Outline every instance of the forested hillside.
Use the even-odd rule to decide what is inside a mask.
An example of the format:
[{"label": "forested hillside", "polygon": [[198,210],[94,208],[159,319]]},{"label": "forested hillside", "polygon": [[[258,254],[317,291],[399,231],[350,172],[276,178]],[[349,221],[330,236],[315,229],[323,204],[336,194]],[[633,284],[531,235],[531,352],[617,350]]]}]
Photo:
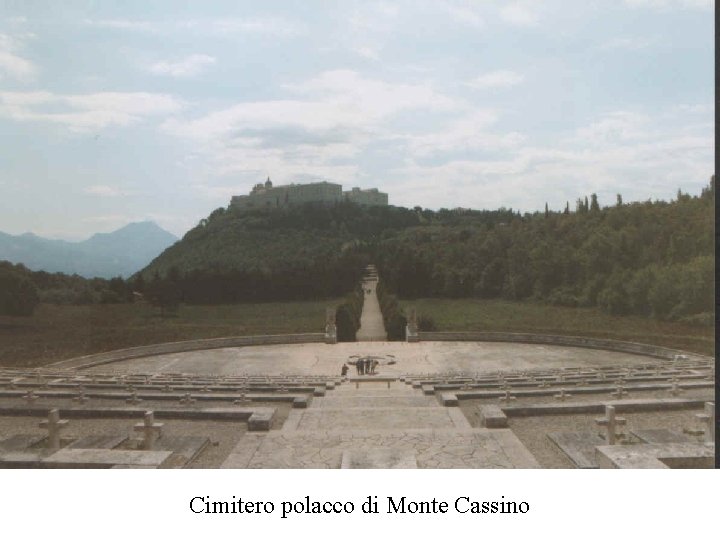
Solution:
[{"label": "forested hillside", "polygon": [[602,207],[595,195],[578,201],[574,211],[521,214],[504,208],[496,211],[446,210],[437,211],[391,207],[362,208],[346,202],[332,207],[308,206],[269,211],[239,212],[233,209],[218,209],[141,272],[139,286],[170,284],[184,301],[194,303],[308,299],[340,296],[352,290],[367,262],[376,262],[385,287],[403,298],[438,297],[502,298],[537,301],[569,306],[597,306],[613,314],[636,314],[670,320],[711,323],[714,304],[714,181],[697,196],[679,193],[676,200],[623,203],[620,197],[613,205]]},{"label": "forested hillside", "polygon": [[714,179],[699,197],[682,194],[673,202],[647,202],[622,204],[621,200],[613,207],[600,208],[599,204],[578,201],[577,212],[559,213],[545,212],[513,218],[510,222],[494,227],[467,223],[452,227],[434,225],[409,228],[383,240],[376,248],[376,264],[387,285],[403,298],[454,297],[503,298],[517,300],[531,299],[567,306],[597,306],[612,314],[635,314],[669,320],[712,323],[714,304]]}]

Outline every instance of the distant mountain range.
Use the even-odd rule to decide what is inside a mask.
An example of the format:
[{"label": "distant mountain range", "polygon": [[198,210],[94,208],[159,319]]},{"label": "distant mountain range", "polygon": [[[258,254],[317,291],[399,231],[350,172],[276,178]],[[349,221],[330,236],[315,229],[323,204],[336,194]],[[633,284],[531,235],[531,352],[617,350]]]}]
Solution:
[{"label": "distant mountain range", "polygon": [[129,224],[111,233],[98,233],[86,240],[78,242],[72,242],[42,238],[31,233],[14,236],[0,232],[0,259],[23,264],[32,270],[76,274],[86,277],[96,277],[109,278],[119,276],[126,278],[145,267],[167,248],[179,239],[153,222],[148,221]]}]

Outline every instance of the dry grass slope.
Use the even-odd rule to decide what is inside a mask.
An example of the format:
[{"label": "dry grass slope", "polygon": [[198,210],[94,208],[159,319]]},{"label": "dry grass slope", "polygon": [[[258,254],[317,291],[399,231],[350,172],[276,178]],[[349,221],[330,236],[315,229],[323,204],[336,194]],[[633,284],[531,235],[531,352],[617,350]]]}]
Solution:
[{"label": "dry grass slope", "polygon": [[128,347],[165,342],[239,335],[250,335],[319,332],[324,331],[325,307],[338,305],[338,300],[323,301],[224,305],[210,306],[181,306],[175,316],[160,317],[157,309],[145,304],[128,304],[75,306],[41,305],[32,317],[16,317],[0,316],[0,366],[38,366],[77,356]]},{"label": "dry grass slope", "polygon": [[419,315],[427,315],[433,318],[439,331],[501,331],[584,336],[637,342],[658,345],[711,355],[714,354],[714,328],[661,321],[631,316],[611,316],[596,309],[559,307],[540,304],[512,302],[496,300],[456,299],[420,299],[402,302],[403,308],[415,307]]}]

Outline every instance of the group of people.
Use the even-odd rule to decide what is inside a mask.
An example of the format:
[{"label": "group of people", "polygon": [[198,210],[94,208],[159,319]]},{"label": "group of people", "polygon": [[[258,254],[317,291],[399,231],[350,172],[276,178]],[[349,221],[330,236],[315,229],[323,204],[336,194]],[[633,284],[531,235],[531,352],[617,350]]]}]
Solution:
[{"label": "group of people", "polygon": [[[373,359],[369,357],[361,358],[356,360],[355,365],[358,375],[372,375],[376,374],[376,370],[379,363],[378,359]],[[349,369],[347,364],[343,364],[341,371],[341,376],[346,376]]]}]

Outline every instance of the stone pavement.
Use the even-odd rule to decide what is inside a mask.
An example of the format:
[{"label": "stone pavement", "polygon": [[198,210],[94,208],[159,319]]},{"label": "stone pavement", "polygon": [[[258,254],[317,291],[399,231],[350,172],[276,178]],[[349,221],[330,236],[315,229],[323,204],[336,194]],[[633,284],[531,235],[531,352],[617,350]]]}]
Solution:
[{"label": "stone pavement", "polygon": [[442,407],[434,396],[424,396],[421,391],[398,382],[390,384],[359,378],[362,382],[357,389],[353,382],[336,387],[331,397],[316,397],[308,409],[292,410],[281,430],[262,434],[248,433],[236,446],[223,464],[224,468],[448,468],[537,468],[539,464],[509,429],[472,428],[460,409]]},{"label": "stone pavement", "polygon": [[380,341],[387,341],[387,336],[376,292],[377,283],[377,279],[369,279],[362,282],[362,286],[365,293],[363,308],[360,323],[360,327],[356,335],[357,342]]},{"label": "stone pavement", "polygon": [[557,369],[576,367],[595,367],[605,365],[620,365],[630,367],[649,363],[648,357],[609,351],[533,344],[477,342],[351,342],[334,344],[301,344],[245,347],[176,353],[123,361],[83,370],[87,374],[108,372],[125,373],[169,374],[177,371],[189,375],[236,376],[245,375],[268,376],[290,373],[297,375],[339,375],[342,364],[354,355],[393,356],[398,363],[391,365],[380,365],[380,375],[399,376],[407,373],[450,372],[490,373],[500,370]]}]

